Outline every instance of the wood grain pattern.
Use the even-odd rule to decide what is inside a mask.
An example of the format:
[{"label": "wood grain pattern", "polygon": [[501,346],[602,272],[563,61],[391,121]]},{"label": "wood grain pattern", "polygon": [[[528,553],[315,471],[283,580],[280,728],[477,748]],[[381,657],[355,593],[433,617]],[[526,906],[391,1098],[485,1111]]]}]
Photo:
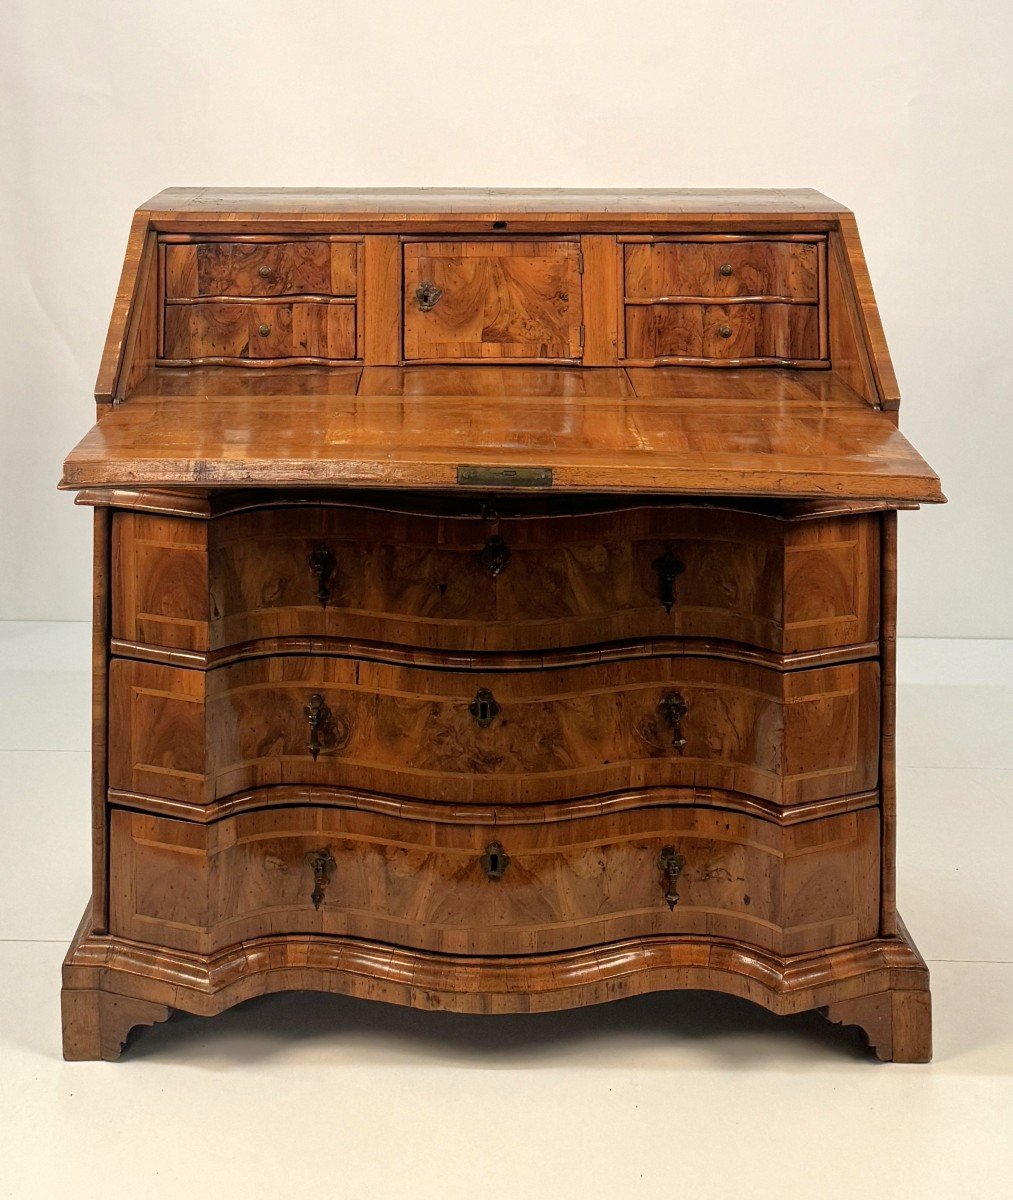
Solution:
[{"label": "wood grain pattern", "polygon": [[125,341],[132,314],[136,311],[143,288],[140,276],[140,263],[145,247],[155,240],[149,232],[149,220],[146,213],[137,211],[132,220],[121,272],[95,386],[95,400],[101,404],[112,402],[120,372]]},{"label": "wood grain pattern", "polygon": [[[549,825],[446,825],[336,809],[292,808],[241,814],[205,826],[119,810],[112,812],[111,832],[116,884],[112,897],[112,933],[132,939],[205,954],[270,933],[320,933],[369,938],[411,948],[458,954],[541,954],[638,936],[678,933],[736,938],[779,953],[795,953],[877,936],[879,815],[872,808],[783,828],[756,818],[696,807],[636,811]],[[686,859],[675,885],[680,900],[670,910],[658,855],[670,843]],[[314,872],[307,858],[322,847],[334,861],[318,908],[313,904]],[[491,842],[499,842],[510,859],[501,879],[488,879],[480,858]]]},{"label": "wood grain pattern", "polygon": [[309,294],[326,294],[341,297],[354,297],[356,293],[356,269],[358,245],[355,241],[301,240],[288,242],[248,243],[233,241],[212,241],[167,245],[165,249],[165,294],[168,299],[212,296],[245,297]]},{"label": "wood grain pattern", "polygon": [[208,302],[169,304],[165,310],[164,354],[167,361],[274,359],[353,359],[356,353],[354,303],[342,301],[299,301],[271,303]]},{"label": "wood grain pattern", "polygon": [[[132,996],[208,1017],[255,995],[291,989],[321,990],[433,1010],[481,1013],[548,1011],[602,1002],[661,989],[691,988],[721,991],[757,1002],[776,1014],[787,1015],[886,992],[928,996],[928,972],[905,932],[898,936],[786,957],[730,940],[691,936],[643,938],[557,954],[508,957],[450,956],[400,949],[369,941],[310,935],[291,935],[257,939],[211,955],[196,955],[114,938],[77,936],[68,953],[63,972],[65,992],[97,987],[114,996]],[[924,1044],[901,1038],[892,1048],[895,1062],[913,1050],[916,1062],[924,1058]]]},{"label": "wood grain pattern", "polygon": [[845,213],[840,216],[839,225],[852,294],[857,301],[864,343],[868,351],[881,405],[886,410],[896,410],[900,403],[899,388],[887,345],[881,320],[856,223],[852,214]]},{"label": "wood grain pattern", "polygon": [[371,235],[364,239],[364,355],[367,362],[379,365],[400,363],[402,355],[402,258],[400,241],[397,237]]},{"label": "wood grain pattern", "polygon": [[[699,785],[743,792],[783,806],[875,788],[878,774],[879,671],[873,661],[785,673],[758,666],[689,657],[637,660],[536,672],[496,673],[441,671],[346,659],[289,656],[245,661],[204,671],[114,659],[110,669],[111,712],[110,787],[207,804],[236,792],[281,782],[349,787],[451,803],[541,803],[635,787]],[[689,709],[680,729],[687,745],[680,754],[658,706],[672,690],[681,693]],[[329,713],[320,729],[320,756],[311,758],[305,710],[313,694],[320,694]],[[492,692],[501,711],[487,728],[479,728],[468,708],[482,688]]]},{"label": "wood grain pattern", "polygon": [[108,784],[109,700],[108,689],[109,641],[111,632],[112,548],[112,517],[109,511],[96,509],[93,520],[93,583],[91,673],[92,720],[91,727],[91,819],[92,830],[91,855],[92,903],[89,910],[92,933],[101,933],[108,930],[109,873],[108,868],[108,829],[106,803]]},{"label": "wood grain pattern", "polygon": [[[793,523],[780,518],[689,506],[634,506],[545,517],[413,512],[399,508],[306,506],[261,509],[205,522],[125,512],[115,517],[116,585],[112,636],[149,645],[204,651],[282,638],[338,638],[457,652],[539,651],[636,639],[691,638],[727,640],[789,654],[868,642],[878,636],[878,523],[874,515]],[[674,581],[671,612],[662,603],[658,561],[671,553],[683,569]],[[324,546],[334,559],[322,605],[311,560],[317,548]],[[495,537],[506,546],[510,558],[495,576],[482,561],[483,548]]]},{"label": "wood grain pattern", "polygon": [[817,244],[784,240],[705,242],[684,241],[624,243],[625,285],[625,302],[653,303],[674,299],[776,300],[784,302],[816,303],[819,298]]},{"label": "wood grain pattern", "polygon": [[763,361],[786,365],[819,361],[819,314],[816,306],[773,303],[723,305],[711,304],[665,303],[625,307],[625,351],[627,361],[713,360],[738,364]]},{"label": "wood grain pattern", "polygon": [[[404,245],[404,357],[409,360],[477,360],[499,358],[574,360],[581,357],[581,291],[579,242],[563,240],[536,242],[495,240],[485,241],[411,242]],[[443,292],[431,311],[421,309],[415,293],[426,282]]]},{"label": "wood grain pattern", "polygon": [[581,237],[581,250],[583,265],[582,298],[585,333],[582,361],[586,366],[606,366],[616,364],[619,356],[618,341],[619,334],[621,253],[615,236],[587,234]]},{"label": "wood grain pattern", "polygon": [[842,403],[824,405],[819,396],[787,407],[771,394],[700,405],[695,384],[692,397],[580,398],[561,406],[522,396],[339,397],[300,393],[287,395],[283,406],[267,395],[159,398],[157,381],[153,397],[138,393],[91,430],[64,462],[63,486],[291,486],[333,485],[461,490],[456,477],[459,464],[549,467],[555,490],[689,493],[701,495],[804,496],[925,502],[943,500],[937,476],[889,421],[839,383],[829,389]]},{"label": "wood grain pattern", "polygon": [[879,1060],[926,1064],[932,1057],[931,1014],[931,997],[928,989],[920,990],[882,992],[873,995],[851,998],[828,1005],[824,1011],[827,1019],[834,1023],[860,1026]]}]

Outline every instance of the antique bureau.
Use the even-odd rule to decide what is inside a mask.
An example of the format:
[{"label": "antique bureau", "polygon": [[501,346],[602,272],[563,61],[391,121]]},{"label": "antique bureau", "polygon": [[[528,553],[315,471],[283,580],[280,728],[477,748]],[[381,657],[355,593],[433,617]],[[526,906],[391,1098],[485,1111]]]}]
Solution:
[{"label": "antique bureau", "polygon": [[63,968],[65,1056],[115,1058],[132,1027],[160,1022],[174,1009],[207,1016],[265,991],[314,988],[430,1009],[496,1013],[567,1008],[659,989],[719,989],[786,1015],[812,1009],[863,1030],[881,1058],[921,1062],[930,1056],[929,976],[895,909],[894,679],[897,510],[943,500],[938,480],[897,430],[898,394],[853,215],[815,191],[257,191],[170,188],[136,212],[98,382],[98,422],[66,460],[62,485],[94,510],[93,895]]}]

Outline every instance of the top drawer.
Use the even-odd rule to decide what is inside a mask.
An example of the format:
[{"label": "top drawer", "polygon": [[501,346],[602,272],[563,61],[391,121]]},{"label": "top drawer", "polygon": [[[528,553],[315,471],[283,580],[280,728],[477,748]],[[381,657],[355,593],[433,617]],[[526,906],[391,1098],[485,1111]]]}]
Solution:
[{"label": "top drawer", "polygon": [[210,296],[251,297],[312,294],[334,296],[352,296],[356,295],[357,243],[353,241],[298,240],[266,243],[211,241],[186,244],[167,244],[165,248],[165,295],[168,300]]},{"label": "top drawer", "polygon": [[581,358],[581,301],[580,250],[578,241],[559,239],[544,241],[481,240],[407,243],[404,247],[404,358],[417,361],[485,361],[493,359],[572,361]]},{"label": "top drawer", "polygon": [[866,642],[878,636],[878,517],[870,514],[797,521],[707,507],[648,505],[566,515],[454,516],[364,506],[272,507],[224,514],[209,522],[141,513],[117,513],[114,522],[115,584],[112,631],[117,639],[188,650],[215,651],[276,638],[330,638],[414,647],[438,653],[525,652],[674,637],[732,641],[784,655]]},{"label": "top drawer", "polygon": [[819,254],[817,242],[758,240],[723,242],[681,241],[625,244],[625,284],[627,300],[659,302],[668,299],[758,299],[816,303],[818,299]]}]

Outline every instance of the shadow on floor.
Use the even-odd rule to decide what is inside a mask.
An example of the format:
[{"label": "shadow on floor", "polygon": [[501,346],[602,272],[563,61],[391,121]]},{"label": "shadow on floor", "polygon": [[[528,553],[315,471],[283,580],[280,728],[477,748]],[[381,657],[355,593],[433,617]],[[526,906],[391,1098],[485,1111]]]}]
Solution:
[{"label": "shadow on floor", "polygon": [[814,1012],[781,1018],[750,1002],[718,993],[700,992],[657,993],[569,1011],[493,1016],[420,1011],[388,1004],[314,992],[290,992],[251,999],[209,1020],[177,1012],[164,1025],[134,1030],[122,1060],[184,1060],[218,1066],[289,1056],[303,1058],[309,1050],[319,1062],[332,1057],[336,1065],[436,1065],[513,1068],[651,1065],[667,1070],[677,1065],[680,1049],[704,1054],[715,1065],[732,1067],[773,1066],[779,1062],[876,1060],[858,1029],[833,1026]]}]

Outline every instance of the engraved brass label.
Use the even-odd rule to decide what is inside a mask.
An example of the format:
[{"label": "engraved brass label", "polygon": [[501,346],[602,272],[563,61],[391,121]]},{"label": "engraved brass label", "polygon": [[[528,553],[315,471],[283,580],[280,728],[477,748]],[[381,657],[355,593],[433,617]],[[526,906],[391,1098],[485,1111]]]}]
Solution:
[{"label": "engraved brass label", "polygon": [[553,473],[552,468],[540,467],[502,467],[459,465],[457,469],[457,484],[465,486],[500,487],[552,487]]}]

